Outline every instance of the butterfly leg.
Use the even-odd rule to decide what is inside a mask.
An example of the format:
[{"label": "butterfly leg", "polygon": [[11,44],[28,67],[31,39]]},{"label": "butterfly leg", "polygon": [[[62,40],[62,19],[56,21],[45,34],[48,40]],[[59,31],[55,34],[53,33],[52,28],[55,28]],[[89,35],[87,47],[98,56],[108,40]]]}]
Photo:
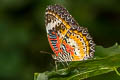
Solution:
[{"label": "butterfly leg", "polygon": [[57,61],[55,59],[55,68],[56,72],[58,68],[57,64]]}]

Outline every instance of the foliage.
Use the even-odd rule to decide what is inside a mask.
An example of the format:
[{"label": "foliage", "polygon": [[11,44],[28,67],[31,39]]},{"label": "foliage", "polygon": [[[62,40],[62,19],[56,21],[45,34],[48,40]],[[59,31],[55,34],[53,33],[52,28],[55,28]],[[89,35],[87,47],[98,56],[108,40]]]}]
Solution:
[{"label": "foliage", "polygon": [[84,79],[95,76],[107,73],[114,71],[116,71],[116,76],[118,73],[118,76],[120,76],[119,72],[117,70],[118,67],[119,69],[120,65],[120,45],[119,47],[116,43],[113,47],[108,48],[104,48],[101,46],[96,46],[96,50],[95,54],[98,55],[93,59],[84,61],[70,62],[69,66],[66,68],[60,69],[56,71],[53,70],[48,72],[49,71],[47,71],[43,73],[37,73],[36,79],[34,80],[48,80],[46,79],[53,80],[73,80]]}]

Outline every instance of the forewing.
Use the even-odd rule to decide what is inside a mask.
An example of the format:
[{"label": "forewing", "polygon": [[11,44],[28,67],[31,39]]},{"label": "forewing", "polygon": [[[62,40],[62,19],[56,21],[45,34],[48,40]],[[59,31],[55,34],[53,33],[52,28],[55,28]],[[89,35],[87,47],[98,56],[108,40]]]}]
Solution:
[{"label": "forewing", "polygon": [[60,52],[61,54],[61,51],[60,46],[64,37],[70,28],[71,28],[68,24],[65,19],[66,16],[67,20],[71,20],[70,19],[71,16],[68,17],[67,14],[68,14],[67,10],[62,7],[58,5],[53,5],[55,6],[48,6],[47,10],[46,8],[45,18],[45,22],[47,34],[48,40],[51,47],[53,51],[56,55],[57,57]]}]

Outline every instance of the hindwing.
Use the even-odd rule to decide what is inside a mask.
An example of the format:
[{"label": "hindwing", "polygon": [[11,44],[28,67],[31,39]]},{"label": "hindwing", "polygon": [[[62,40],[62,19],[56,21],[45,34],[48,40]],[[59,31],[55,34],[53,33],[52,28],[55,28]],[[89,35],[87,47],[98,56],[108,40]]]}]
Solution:
[{"label": "hindwing", "polygon": [[61,7],[63,6],[55,5],[51,5],[53,6],[48,6],[48,8],[46,8],[45,19],[46,17],[45,22],[46,28],[48,40],[50,45],[52,49],[55,54],[53,55],[55,55],[54,59],[57,59],[59,61],[78,61],[86,59],[93,57],[93,55],[95,51],[94,49],[95,45],[91,37],[88,32],[87,28],[80,27],[78,24],[65,8]]}]

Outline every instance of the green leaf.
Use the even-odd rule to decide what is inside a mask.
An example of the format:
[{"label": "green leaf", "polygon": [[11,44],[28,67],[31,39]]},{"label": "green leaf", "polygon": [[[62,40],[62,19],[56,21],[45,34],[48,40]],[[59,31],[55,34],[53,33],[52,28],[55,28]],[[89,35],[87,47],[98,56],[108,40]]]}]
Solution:
[{"label": "green leaf", "polygon": [[53,70],[49,72],[47,71],[43,73],[38,73],[39,74],[39,76],[37,76],[37,79],[34,80],[41,80],[41,79],[38,79],[40,77],[45,79],[42,79],[42,80],[46,80],[49,79],[49,80],[78,80],[78,79],[86,79],[87,78],[107,73],[115,70],[117,74],[116,75],[118,74],[118,76],[120,76],[118,71],[117,70],[118,67],[120,67],[120,46],[118,46],[118,44],[115,44],[113,47],[110,47],[110,48],[104,48],[102,46],[96,46],[95,58],[90,60],[85,60],[85,61],[76,61],[76,62],[70,62],[68,68],[63,68],[56,71]]}]

